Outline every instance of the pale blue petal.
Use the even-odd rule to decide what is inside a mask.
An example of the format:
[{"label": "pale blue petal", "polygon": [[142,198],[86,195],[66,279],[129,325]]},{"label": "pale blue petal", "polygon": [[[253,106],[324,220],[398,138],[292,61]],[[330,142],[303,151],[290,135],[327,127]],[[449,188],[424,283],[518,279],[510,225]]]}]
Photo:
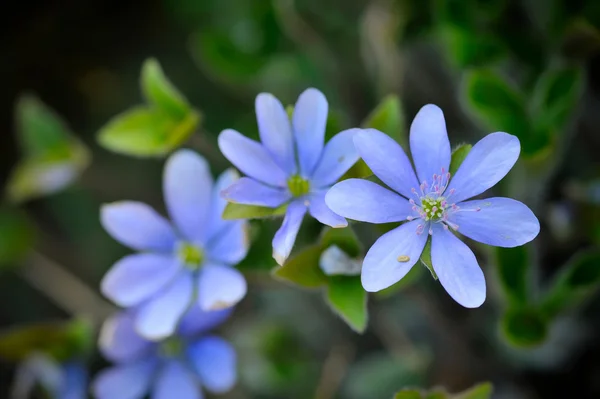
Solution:
[{"label": "pale blue petal", "polygon": [[93,394],[96,399],[142,399],[149,390],[151,381],[154,375],[157,364],[156,359],[148,359],[140,362],[113,367],[100,372],[93,382],[92,389]]},{"label": "pale blue petal", "polygon": [[246,257],[249,247],[248,226],[247,222],[241,220],[237,220],[231,222],[219,235],[210,240],[206,246],[207,257],[211,260],[230,265],[234,265],[238,263]]},{"label": "pale blue petal", "polygon": [[210,207],[212,188],[213,183],[208,164],[204,158],[190,150],[179,150],[168,158],[164,171],[163,187],[165,202],[169,213],[175,225],[183,236],[189,241],[202,242],[207,234],[206,229]]},{"label": "pale blue petal", "polygon": [[276,233],[272,242],[273,248],[273,257],[277,262],[278,264],[283,265],[291,252],[303,218],[307,208],[301,199],[290,203],[288,207],[281,227]]},{"label": "pale blue petal", "polygon": [[154,347],[153,343],[143,338],[135,331],[134,324],[134,319],[130,313],[123,311],[112,316],[105,320],[102,326],[99,337],[99,348],[103,356],[107,359],[117,363],[126,362],[131,362],[148,354]]},{"label": "pale blue petal", "polygon": [[447,134],[446,126],[442,110],[434,104],[429,104],[422,107],[415,117],[410,128],[410,146],[413,159],[418,177],[421,182],[426,181],[431,185],[432,179],[434,174],[440,175],[443,168],[443,173],[448,173],[451,157],[451,149]]},{"label": "pale blue petal", "polygon": [[318,90],[313,88],[309,88],[300,95],[294,109],[293,120],[293,127],[301,175],[310,176],[321,156],[323,150],[325,133],[328,111],[328,104],[324,95]]},{"label": "pale blue petal", "polygon": [[431,250],[432,264],[441,284],[451,297],[457,302],[463,306],[469,308],[475,308],[480,306],[485,301],[486,295],[486,285],[484,275],[472,251],[458,238],[453,233],[446,229],[440,224],[433,224],[433,230]]},{"label": "pale blue petal", "polygon": [[168,284],[178,273],[182,269],[180,264],[173,256],[145,253],[127,256],[116,262],[103,279],[101,283],[101,290],[104,295],[119,305],[125,307],[136,305],[150,298]]},{"label": "pale blue petal", "polygon": [[236,384],[237,372],[236,366],[237,360],[235,351],[231,344],[219,337],[213,336],[208,336],[190,345],[187,351],[187,355],[199,377],[201,383],[205,388],[214,393],[224,393],[230,390]]},{"label": "pale blue petal", "polygon": [[205,264],[202,268],[198,280],[198,304],[203,311],[219,310],[231,307],[237,304],[246,295],[247,289],[247,284],[243,275],[233,267],[216,264]]},{"label": "pale blue petal", "polygon": [[372,223],[384,223],[397,222],[406,220],[408,216],[413,214],[412,206],[406,199],[395,193],[371,181],[359,179],[347,179],[336,184],[328,191],[325,197],[325,201],[329,208],[337,214],[350,219]]},{"label": "pale blue petal", "polygon": [[310,180],[313,188],[320,188],[332,185],[350,169],[359,160],[359,154],[354,144],[353,137],[362,130],[356,128],[343,131],[334,136],[325,146],[325,147]]},{"label": "pale blue petal", "polygon": [[87,394],[88,374],[86,369],[82,363],[76,362],[71,362],[63,365],[63,383],[59,393],[57,399],[83,399],[87,398]]},{"label": "pale blue petal", "polygon": [[129,201],[122,201],[102,206],[100,219],[103,227],[112,237],[121,243],[131,248],[142,251],[170,252],[174,248],[177,238],[169,222],[148,205],[139,202]]},{"label": "pale blue petal", "polygon": [[422,221],[416,220],[402,225],[381,236],[368,251],[363,262],[361,277],[362,284],[364,289],[369,292],[376,292],[385,289],[399,281],[410,271],[413,266],[419,259],[427,240],[427,230],[421,234],[417,234],[417,227]]},{"label": "pale blue petal", "polygon": [[230,316],[233,311],[233,307],[221,310],[204,311],[197,305],[193,305],[186,313],[179,325],[178,333],[183,336],[188,338],[198,334],[202,334],[221,325]]},{"label": "pale blue petal", "polygon": [[291,197],[287,190],[280,188],[276,188],[265,185],[251,178],[243,177],[226,189],[221,192],[223,198],[230,202],[250,205],[254,205],[270,207],[277,207],[288,201]]},{"label": "pale blue petal", "polygon": [[490,245],[501,247],[514,247],[522,245],[532,240],[538,235],[540,228],[539,221],[530,209],[521,202],[508,198],[498,198],[467,201],[458,204],[459,210],[450,214],[449,220],[458,225],[458,232],[474,240]]},{"label": "pale blue petal", "polygon": [[[445,195],[452,202],[459,202],[473,197],[482,193],[493,186],[498,182],[509,172],[516,162],[520,153],[520,144],[517,137],[503,132],[497,132],[488,135],[475,144],[465,159],[452,179]],[[449,194],[450,190],[454,190],[454,194]]]},{"label": "pale blue petal", "polygon": [[164,364],[157,377],[157,379],[151,395],[151,399],[202,399],[203,395],[199,385],[191,371],[178,361],[172,360]]},{"label": "pale blue petal", "polygon": [[137,332],[142,336],[147,339],[156,341],[168,337],[174,333],[180,320],[191,303],[193,298],[193,284],[191,272],[182,272],[178,278],[161,292],[138,309],[135,316],[135,327]]},{"label": "pale blue petal", "polygon": [[375,129],[367,129],[356,135],[354,139],[355,145],[361,157],[369,167],[374,174],[392,189],[406,197],[410,197],[414,196],[411,192],[412,189],[418,190],[419,184],[415,175],[411,164],[409,160],[401,146],[389,136]]},{"label": "pale blue petal", "polygon": [[319,221],[319,222],[334,228],[342,228],[347,226],[348,224],[345,218],[332,211],[325,203],[325,197],[326,191],[316,192],[312,194],[308,197],[309,205],[309,211],[310,215]]},{"label": "pale blue petal", "polygon": [[221,192],[229,187],[239,179],[238,173],[233,169],[228,169],[221,174],[215,183],[213,189],[207,229],[208,232],[207,241],[208,242],[236,223],[235,221],[225,220],[222,217],[225,208],[228,203],[222,196]]},{"label": "pale blue petal", "polygon": [[279,100],[269,93],[261,93],[256,97],[255,106],[260,137],[263,145],[275,160],[288,175],[296,172],[296,165],[293,139],[290,121],[287,113]]},{"label": "pale blue petal", "polygon": [[263,145],[246,137],[234,130],[227,129],[220,133],[218,141],[219,147],[224,156],[237,168],[242,172],[250,177],[270,185],[285,187],[288,174],[275,162],[270,154]]}]

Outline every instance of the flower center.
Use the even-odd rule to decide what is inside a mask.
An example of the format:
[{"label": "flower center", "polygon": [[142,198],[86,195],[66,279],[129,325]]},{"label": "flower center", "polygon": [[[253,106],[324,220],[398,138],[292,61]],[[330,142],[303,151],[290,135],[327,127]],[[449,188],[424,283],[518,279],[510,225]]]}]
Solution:
[{"label": "flower center", "polygon": [[204,254],[201,248],[197,246],[187,242],[182,242],[179,246],[177,253],[178,258],[190,269],[195,270],[199,269],[202,263],[204,258]]},{"label": "flower center", "polygon": [[291,193],[294,197],[299,197],[309,193],[310,189],[310,182],[298,175],[293,175],[287,180],[287,184],[289,189]]},{"label": "flower center", "polygon": [[445,212],[448,205],[444,197],[441,196],[436,198],[433,198],[429,196],[425,196],[420,198],[421,202],[421,207],[419,211],[420,216],[426,221],[433,220],[431,221],[436,221],[440,220],[443,216]]},{"label": "flower center", "polygon": [[160,356],[164,357],[169,358],[179,357],[183,352],[184,348],[184,342],[180,338],[176,337],[171,337],[160,343],[159,348],[159,352]]}]

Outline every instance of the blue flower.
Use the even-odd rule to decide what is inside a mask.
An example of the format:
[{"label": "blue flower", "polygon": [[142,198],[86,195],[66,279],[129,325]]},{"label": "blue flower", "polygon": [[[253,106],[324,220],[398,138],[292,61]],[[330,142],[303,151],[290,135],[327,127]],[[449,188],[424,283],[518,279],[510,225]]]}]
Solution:
[{"label": "blue flower", "polygon": [[195,307],[183,317],[176,335],[160,342],[146,340],[135,331],[135,312],[121,312],[106,321],[100,334],[100,349],[105,357],[116,364],[112,367],[101,372],[95,379],[92,385],[92,390],[96,399],[141,399],[149,393],[153,399],[203,399],[202,387],[214,393],[223,393],[231,389],[236,381],[236,352],[229,343],[221,338],[213,335],[205,335],[208,331],[222,323],[231,314],[231,308],[218,311],[203,312],[199,307]]},{"label": "blue flower", "polygon": [[232,267],[246,256],[248,248],[246,224],[242,221],[223,221],[221,215],[227,202],[218,195],[226,187],[230,186],[238,178],[233,170],[225,171],[214,184],[208,166],[204,159],[191,150],[179,150],[168,159],[164,172],[164,194],[167,210],[173,221],[173,226],[146,204],[130,201],[119,202],[103,206],[101,213],[101,221],[105,229],[119,242],[141,252],[127,256],[117,262],[104,278],[101,284],[102,293],[120,306],[138,308],[135,319],[135,326],[139,333],[149,339],[160,339],[173,334],[178,322],[197,297],[197,304],[204,310],[214,310],[233,306],[245,296],[247,289],[246,281],[241,273]]},{"label": "blue flower", "polygon": [[430,234],[432,264],[442,286],[457,302],[466,307],[478,307],[484,302],[486,295],[485,278],[473,253],[453,232],[458,232],[467,237],[485,244],[502,247],[515,247],[533,240],[539,232],[539,222],[529,208],[520,202],[507,198],[464,201],[482,193],[493,186],[508,173],[517,160],[520,152],[520,142],[515,136],[500,132],[490,134],[475,144],[453,178],[448,171],[451,159],[451,152],[442,110],[434,105],[426,105],[419,111],[410,128],[410,146],[416,171],[416,176],[407,156],[399,145],[387,135],[375,130],[370,130],[357,134],[354,141],[360,155],[376,176],[396,193],[368,180],[350,179],[337,184],[327,193],[326,203],[335,212],[348,218],[371,223],[408,222],[380,237],[370,249],[364,259],[361,277],[364,290],[375,292],[390,286],[403,278],[418,260]]},{"label": "blue flower", "polygon": [[324,141],[328,110],[327,100],[321,92],[311,88],[303,92],[298,99],[291,122],[282,104],[273,95],[264,93],[258,95],[255,104],[261,143],[252,140],[231,129],[224,130],[219,137],[219,147],[226,158],[248,177],[244,177],[223,192],[223,197],[231,202],[275,208],[289,202],[282,226],[273,238],[273,256],[279,264],[283,264],[291,252],[302,220],[307,211],[321,223],[337,228],[347,226],[347,221],[333,212],[325,205],[324,198],[326,191],[359,159],[352,138],[360,129],[352,129],[341,132],[324,145]]}]

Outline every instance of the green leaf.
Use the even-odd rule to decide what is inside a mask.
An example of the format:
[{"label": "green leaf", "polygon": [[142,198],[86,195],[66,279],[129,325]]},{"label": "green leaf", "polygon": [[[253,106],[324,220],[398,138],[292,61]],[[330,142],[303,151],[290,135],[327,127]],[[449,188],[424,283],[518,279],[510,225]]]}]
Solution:
[{"label": "green leaf", "polygon": [[529,264],[528,259],[528,253],[526,245],[513,248],[495,248],[498,270],[498,275],[502,289],[508,300],[511,305],[523,305],[527,303],[528,299],[528,293],[527,276]]},{"label": "green leaf", "polygon": [[454,149],[452,153],[451,161],[449,171],[453,177],[459,168],[462,163],[472,149],[472,145],[468,144],[461,144]]},{"label": "green leaf", "polygon": [[112,151],[128,155],[141,157],[158,156],[164,156],[182,144],[197,128],[199,121],[199,115],[192,111],[181,121],[174,120],[168,115],[159,111],[143,107],[137,107],[118,115],[99,131],[98,138],[100,145]]},{"label": "green leaf", "polygon": [[510,308],[504,315],[501,321],[501,330],[508,343],[514,346],[526,348],[541,345],[546,339],[548,332],[548,323],[542,312],[534,308]]},{"label": "green leaf", "polygon": [[287,208],[287,204],[281,205],[280,207],[274,208],[233,203],[228,203],[223,213],[222,218],[226,220],[243,219],[251,219],[272,217],[284,215]]},{"label": "green leaf", "polygon": [[327,227],[323,229],[320,241],[323,250],[333,245],[338,247],[351,257],[354,258],[358,257],[362,251],[361,244],[353,229],[349,226],[348,227],[337,229]]},{"label": "green leaf", "polygon": [[237,265],[238,270],[254,272],[257,271],[270,271],[277,264],[272,256],[272,240],[274,235],[279,227],[272,223],[267,219],[262,219],[258,220],[253,220],[249,222],[248,234],[249,248],[247,256]]},{"label": "green leaf", "polygon": [[295,284],[307,288],[316,288],[325,285],[328,281],[328,279],[321,269],[319,264],[320,258],[323,248],[321,244],[315,244],[304,249],[299,253],[289,259],[283,266],[279,266],[272,270],[272,276]]},{"label": "green leaf", "polygon": [[420,258],[421,263],[429,270],[433,278],[437,281],[438,277],[433,267],[431,257],[431,240],[429,237]]},{"label": "green leaf", "polygon": [[459,394],[453,395],[451,399],[491,399],[493,391],[493,386],[490,382],[486,382],[477,385],[470,389]]},{"label": "green leaf", "polygon": [[141,79],[141,84],[142,90],[149,104],[151,104],[159,110],[176,120],[181,120],[185,119],[191,110],[187,101],[183,96],[166,77],[159,63],[156,59],[151,58],[145,61],[142,68]]},{"label": "green leaf", "polygon": [[363,333],[366,329],[368,317],[367,308],[367,294],[363,288],[359,276],[330,276],[327,291],[327,299],[328,303],[334,312],[340,316],[353,330],[359,333]]},{"label": "green leaf", "polygon": [[407,390],[403,390],[395,394],[394,399],[424,399],[424,397],[420,390],[413,389],[409,389]]},{"label": "green leaf", "polygon": [[373,128],[385,133],[400,143],[405,145],[407,142],[407,135],[404,115],[399,97],[393,94],[385,97],[374,110],[370,113],[362,124],[363,128]]},{"label": "green leaf", "polygon": [[13,264],[20,261],[26,256],[33,245],[35,234],[34,227],[30,221],[23,212],[18,209],[13,209],[3,206],[0,210],[0,267]]},{"label": "green leaf", "polygon": [[487,33],[481,33],[455,26],[446,25],[439,28],[440,35],[445,45],[448,55],[455,66],[459,68],[483,66],[489,65],[502,58],[506,53],[506,48],[495,36]]}]

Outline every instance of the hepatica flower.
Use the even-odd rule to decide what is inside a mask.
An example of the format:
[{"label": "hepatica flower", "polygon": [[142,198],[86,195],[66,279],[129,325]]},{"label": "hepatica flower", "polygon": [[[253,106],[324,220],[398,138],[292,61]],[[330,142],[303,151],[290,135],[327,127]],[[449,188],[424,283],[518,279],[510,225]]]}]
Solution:
[{"label": "hepatica flower", "polygon": [[102,206],[101,221],[108,233],[123,244],[142,252],[127,256],[117,262],[104,278],[101,285],[103,294],[123,307],[136,307],[135,322],[136,329],[144,336],[150,339],[160,339],[172,334],[179,320],[195,301],[203,310],[214,310],[233,306],[245,296],[247,288],[246,281],[241,273],[232,267],[246,256],[248,245],[246,226],[244,221],[223,221],[221,215],[227,202],[218,195],[226,187],[230,186],[238,178],[233,170],[224,172],[213,185],[208,165],[204,159],[191,150],[179,150],[167,160],[164,172],[164,194],[167,210],[173,222],[173,226],[149,206],[139,202],[125,201]]},{"label": "hepatica flower", "polygon": [[273,256],[279,264],[283,264],[291,251],[304,215],[307,211],[321,223],[334,227],[347,227],[347,221],[330,210],[325,204],[324,197],[326,192],[358,159],[358,154],[354,147],[352,138],[360,129],[351,129],[338,133],[324,146],[325,129],[328,111],[328,104],[323,94],[315,89],[308,89],[299,96],[291,122],[282,104],[273,95],[264,93],[258,95],[255,104],[261,143],[252,140],[231,129],[224,130],[219,137],[219,147],[227,159],[248,176],[242,178],[223,192],[223,197],[230,202],[276,208],[284,204],[288,204],[282,227],[277,232],[273,240]]},{"label": "hepatica flower", "polygon": [[96,399],[143,399],[149,392],[152,399],[203,399],[201,387],[213,393],[224,393],[232,388],[236,380],[236,355],[232,346],[220,337],[205,334],[225,320],[230,313],[230,309],[205,312],[196,307],[185,315],[180,324],[176,335],[159,342],[146,340],[136,332],[134,313],[122,312],[107,320],[103,326],[100,336],[100,349],[105,357],[115,363],[113,367],[102,371],[93,382],[92,390]]},{"label": "hepatica flower", "polygon": [[367,180],[349,179],[336,184],[327,194],[326,203],[333,211],[345,217],[370,223],[407,222],[381,236],[370,249],[365,257],[361,276],[363,287],[368,291],[375,292],[390,286],[403,278],[419,259],[429,237],[431,235],[431,255],[433,268],[444,288],[457,302],[466,307],[479,307],[487,297],[484,276],[473,253],[454,233],[458,233],[485,244],[502,247],[513,247],[525,244],[535,238],[539,231],[539,222],[529,208],[520,202],[507,198],[490,198],[483,200],[468,200],[492,187],[507,174],[518,159],[520,148],[519,140],[510,134],[498,132],[490,134],[475,144],[453,177],[449,172],[451,153],[442,110],[434,105],[426,105],[419,111],[410,128],[410,146],[416,171],[416,176],[407,156],[399,145],[387,135],[373,129],[357,134],[354,141],[360,155],[378,178],[395,192]]}]

